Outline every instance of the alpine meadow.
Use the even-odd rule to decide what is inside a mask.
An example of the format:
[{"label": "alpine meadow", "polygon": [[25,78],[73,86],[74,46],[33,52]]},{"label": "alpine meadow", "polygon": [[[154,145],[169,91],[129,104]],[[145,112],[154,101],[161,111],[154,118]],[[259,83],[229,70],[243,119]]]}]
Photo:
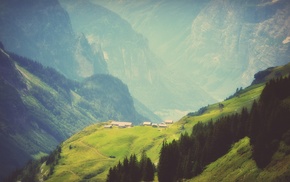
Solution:
[{"label": "alpine meadow", "polygon": [[133,182],[150,181],[169,182],[186,181],[209,182],[253,181],[286,182],[290,180],[290,0],[90,0],[0,0],[0,182]]}]

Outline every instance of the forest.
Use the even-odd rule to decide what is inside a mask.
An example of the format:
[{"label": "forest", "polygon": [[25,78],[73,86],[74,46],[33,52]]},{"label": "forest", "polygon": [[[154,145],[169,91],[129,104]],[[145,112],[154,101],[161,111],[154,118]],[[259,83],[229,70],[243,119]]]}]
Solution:
[{"label": "forest", "polygon": [[[169,182],[178,181],[184,179],[189,179],[201,173],[206,166],[220,157],[226,154],[234,143],[247,136],[249,137],[253,150],[253,158],[259,168],[265,168],[271,160],[272,156],[278,148],[280,141],[284,141],[287,145],[290,145],[290,93],[290,77],[274,79],[267,83],[260,97],[259,101],[254,101],[250,111],[243,107],[242,112],[220,118],[216,121],[200,122],[193,127],[191,134],[185,133],[180,136],[179,140],[174,140],[171,142],[164,141],[160,152],[159,163],[157,167],[158,179],[161,182]],[[139,173],[132,171],[139,169],[138,164],[134,170],[130,164],[137,159],[131,156],[129,161],[125,158],[123,164],[119,164],[110,170],[107,181],[123,181],[124,176],[131,181],[142,181],[134,176]],[[116,171],[121,176],[117,177],[113,180],[112,176],[115,176]]]},{"label": "forest", "polygon": [[120,162],[115,166],[112,168],[110,168],[109,173],[107,178],[107,182],[117,182],[115,181],[124,182],[147,181],[153,181],[154,177],[155,169],[155,167],[151,160],[147,156],[145,152],[143,152],[142,156],[140,161],[138,161],[136,155],[131,155],[128,160],[127,156],[123,161],[122,163]]},{"label": "forest", "polygon": [[201,173],[205,166],[227,153],[230,148],[234,143],[247,136],[250,137],[250,141],[253,148],[253,158],[259,168],[265,168],[271,160],[272,156],[277,150],[280,141],[284,141],[288,145],[290,145],[290,107],[289,103],[290,89],[290,76],[273,80],[267,83],[260,97],[259,101],[254,102],[250,111],[243,107],[241,114],[235,114],[223,117],[214,122],[210,121],[204,123],[200,122],[194,126],[190,135],[186,133],[181,135],[179,140],[170,142],[164,141],[162,148],[160,152],[159,164],[157,168],[159,181],[163,182],[177,181],[181,179],[189,179]]}]

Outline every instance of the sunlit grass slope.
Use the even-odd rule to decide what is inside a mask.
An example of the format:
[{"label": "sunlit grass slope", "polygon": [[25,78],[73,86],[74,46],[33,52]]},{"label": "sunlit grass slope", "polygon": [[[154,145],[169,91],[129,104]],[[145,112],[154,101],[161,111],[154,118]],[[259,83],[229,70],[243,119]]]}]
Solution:
[{"label": "sunlit grass slope", "polygon": [[153,161],[156,165],[158,162],[159,152],[164,140],[170,141],[174,139],[178,139],[181,133],[186,131],[190,133],[193,126],[199,121],[207,122],[211,119],[215,120],[220,117],[232,113],[239,112],[242,107],[250,107],[253,101],[258,98],[264,86],[263,84],[248,87],[238,96],[226,101],[221,102],[225,107],[221,110],[217,104],[209,105],[207,110],[203,115],[190,117],[186,116],[166,129],[154,128],[146,126],[137,126],[130,128],[116,128],[108,129],[103,127],[106,123],[96,124],[88,127],[82,131],[74,135],[62,144],[62,157],[55,169],[54,174],[50,177],[48,181],[61,181],[65,180],[74,181],[79,181],[85,179],[100,181],[105,181],[109,168],[115,165],[125,157],[131,154],[137,154],[139,158],[141,153],[144,149],[147,154]]},{"label": "sunlit grass slope", "polygon": [[81,179],[89,179],[99,181],[105,181],[109,168],[116,164],[125,157],[136,153],[139,158],[142,151],[146,151],[147,155],[156,163],[158,161],[159,153],[163,140],[167,140],[178,139],[180,132],[176,125],[172,125],[165,129],[154,128],[146,126],[137,126],[130,128],[116,128],[108,129],[103,127],[104,123],[100,124],[96,124],[88,127],[70,138],[62,144],[62,151],[61,155],[62,157],[55,169],[55,172],[48,181],[62,181],[65,179],[71,181],[78,181]]},{"label": "sunlit grass slope", "polygon": [[[142,151],[144,150],[154,163],[158,163],[159,152],[164,140],[170,141],[179,138],[181,132],[186,132],[191,133],[192,128],[198,121],[206,122],[212,119],[214,121],[219,118],[226,115],[240,112],[243,107],[250,108],[254,100],[258,100],[261,93],[266,83],[261,83],[247,87],[238,94],[230,99],[222,102],[207,106],[206,111],[200,115],[196,116],[185,116],[179,121],[171,125],[166,129],[162,129],[142,126],[138,126],[123,129],[119,128],[114,128],[110,129],[104,128],[105,123],[96,124],[88,127],[82,131],[74,135],[63,143],[61,157],[59,163],[55,168],[53,175],[49,177],[48,181],[80,181],[84,180],[95,181],[105,181],[109,168],[115,165],[125,157],[135,153],[139,158]],[[237,176],[237,179],[253,179],[258,176],[262,179],[271,175],[275,176],[276,174],[269,172],[259,170],[251,158],[251,149],[248,138],[245,138],[233,146],[229,153],[207,167],[206,171],[199,176],[194,180],[201,181],[209,181],[223,171],[225,171],[222,179],[235,179],[231,176]],[[290,157],[285,157],[285,147],[281,144],[281,150],[275,155],[275,159],[281,161],[282,159],[290,163]],[[274,68],[275,75],[287,75],[290,71],[288,64],[287,71],[282,67]],[[273,165],[269,170],[274,170],[278,163]],[[223,105],[222,110],[219,106],[219,103]],[[225,176],[228,172],[229,176]]]},{"label": "sunlit grass slope", "polygon": [[216,161],[207,166],[205,170],[198,176],[188,181],[196,182],[219,181],[226,181],[224,182],[233,181],[276,181],[279,179],[284,179],[284,177],[289,176],[289,171],[290,157],[289,153],[290,151],[290,147],[281,142],[279,149],[274,155],[271,163],[264,169],[259,169],[256,165],[255,161],[251,158],[252,156],[252,148],[250,145],[250,138],[246,137],[235,144],[234,144],[231,150],[227,154],[220,158]]},{"label": "sunlit grass slope", "polygon": [[[225,101],[207,106],[207,109],[202,115],[198,116],[185,116],[180,120],[178,124],[184,124],[184,125],[186,129],[190,134],[192,128],[196,123],[200,121],[202,122],[206,122],[212,119],[214,121],[219,118],[227,115],[241,112],[242,108],[245,107],[249,109],[251,106],[254,100],[258,100],[261,93],[265,85],[263,84],[258,84],[246,88],[237,96]],[[221,109],[218,104],[223,104],[223,108]]]}]

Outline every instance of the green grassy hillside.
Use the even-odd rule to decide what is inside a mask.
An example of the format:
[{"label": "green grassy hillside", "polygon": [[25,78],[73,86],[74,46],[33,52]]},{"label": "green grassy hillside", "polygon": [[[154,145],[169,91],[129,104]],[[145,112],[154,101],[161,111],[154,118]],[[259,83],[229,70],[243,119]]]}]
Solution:
[{"label": "green grassy hillside", "polygon": [[250,144],[250,138],[246,137],[235,144],[234,144],[230,151],[225,155],[214,162],[207,166],[205,170],[198,176],[189,181],[195,182],[218,181],[274,181],[287,181],[290,175],[289,169],[290,159],[290,147],[283,142],[281,142],[278,151],[274,155],[271,163],[267,167],[263,169],[259,169],[256,164],[252,157],[252,148]]},{"label": "green grassy hillside", "polygon": [[[206,112],[199,116],[186,116],[166,129],[161,129],[142,126],[136,126],[131,128],[121,129],[119,128],[107,129],[102,126],[107,123],[98,124],[90,126],[70,138],[61,145],[62,149],[61,158],[58,165],[55,168],[55,173],[50,177],[48,181],[62,181],[65,179],[69,179],[73,181],[79,181],[80,179],[105,180],[109,168],[115,165],[126,156],[134,154],[140,155],[143,150],[145,150],[147,154],[153,161],[156,165],[158,162],[159,152],[163,141],[165,140],[170,141],[174,139],[179,139],[180,133],[186,131],[190,133],[193,126],[199,121],[203,121],[205,122],[211,119],[216,119],[222,116],[235,112],[239,112],[242,107],[250,107],[254,99],[257,99],[265,85],[261,84],[252,86],[246,89],[238,96],[223,102],[224,108],[220,109],[217,103],[209,106],[208,105]],[[108,156],[114,156],[117,158],[111,158]]]},{"label": "green grassy hillside", "polygon": [[130,128],[114,128],[110,129],[104,128],[105,123],[101,124],[96,124],[88,127],[82,131],[76,134],[67,140],[61,145],[62,149],[61,158],[58,165],[55,167],[55,171],[48,181],[62,181],[65,179],[70,179],[70,181],[77,181],[81,179],[87,179],[104,181],[106,177],[109,168],[116,164],[126,156],[135,153],[140,158],[142,151],[146,151],[147,155],[152,159],[154,163],[158,163],[159,151],[164,139],[169,140],[176,139],[179,137],[180,131],[177,125],[173,125],[165,129],[155,128],[147,126],[137,126]]},{"label": "green grassy hillside", "polygon": [[[240,112],[243,107],[250,108],[254,100],[258,100],[262,91],[265,86],[265,82],[257,84],[254,84],[242,90],[240,90],[228,99],[222,102],[207,106],[199,112],[190,113],[179,121],[164,129],[145,126],[135,126],[131,128],[120,128],[114,127],[110,129],[103,127],[111,121],[103,123],[94,124],[77,133],[61,144],[61,148],[60,159],[54,167],[52,175],[48,175],[51,165],[41,165],[39,178],[44,178],[48,181],[105,181],[109,168],[115,165],[125,157],[136,153],[138,158],[144,150],[156,165],[158,164],[159,152],[164,140],[171,141],[174,139],[178,139],[181,133],[186,132],[191,133],[192,127],[200,121],[206,122],[212,119],[214,121],[229,114]],[[274,170],[278,165],[285,166],[284,160],[288,161],[288,157],[289,149],[281,142],[280,148],[274,157],[269,169],[261,170],[256,167],[255,163],[251,158],[251,148],[248,138],[244,138],[233,146],[229,153],[222,157],[214,163],[210,164],[202,174],[192,180],[199,181],[206,181],[211,179],[218,180],[222,178],[215,178],[221,171],[221,167],[225,172],[223,174],[223,179],[230,179],[232,175],[239,179],[252,179],[258,177],[262,179],[268,176],[275,177],[280,175],[286,168],[275,174],[267,170]],[[284,74],[273,74],[275,75],[286,76],[289,72],[289,64],[284,67],[280,67],[272,69]],[[240,166],[251,171],[244,175],[245,171],[241,170]],[[266,81],[272,78],[268,77],[263,79]],[[228,172],[229,176],[225,176]]]},{"label": "green grassy hillside", "polygon": [[[183,117],[179,122],[179,124],[184,124],[184,125],[188,132],[191,132],[192,126],[194,126],[198,121],[206,122],[210,120],[215,120],[221,117],[225,116],[229,114],[237,113],[241,112],[241,111],[243,107],[250,108],[254,100],[260,99],[259,98],[259,97],[265,85],[263,83],[261,84],[253,85],[243,90],[237,95],[228,100],[218,103],[206,106],[205,108],[206,108],[204,112],[201,115],[191,116],[190,112],[188,115]],[[222,103],[223,107],[218,106]]]}]

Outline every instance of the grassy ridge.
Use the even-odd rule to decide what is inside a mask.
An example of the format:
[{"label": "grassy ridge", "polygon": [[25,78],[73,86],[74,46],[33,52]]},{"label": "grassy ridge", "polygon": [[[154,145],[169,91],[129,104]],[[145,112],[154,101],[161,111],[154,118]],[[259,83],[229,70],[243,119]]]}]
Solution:
[{"label": "grassy ridge", "polygon": [[[205,122],[211,120],[215,120],[223,116],[241,111],[242,107],[250,108],[254,100],[258,100],[265,85],[263,82],[246,88],[230,99],[225,101],[207,106],[206,111],[200,115],[196,116],[185,115],[180,121],[175,123],[166,129],[161,129],[149,127],[137,126],[132,128],[120,129],[118,128],[106,129],[102,126],[108,123],[97,124],[87,127],[82,131],[74,135],[62,144],[62,157],[59,163],[55,168],[54,174],[50,177],[48,181],[61,181],[65,180],[74,181],[88,180],[97,181],[105,181],[109,168],[115,165],[126,156],[133,154],[140,154],[144,150],[154,163],[158,164],[159,151],[164,140],[170,141],[179,138],[181,132],[186,132],[191,133],[192,127],[200,121]],[[266,170],[262,171],[257,168],[254,161],[251,158],[251,149],[248,138],[244,138],[233,146],[229,153],[207,167],[206,171],[196,178],[192,179],[195,181],[205,181],[213,179],[234,179],[233,176],[237,176],[237,179],[244,180],[242,179],[250,180],[254,179],[258,176],[263,179],[274,174]],[[273,170],[280,165],[287,166],[286,163],[290,161],[290,157],[286,155],[288,149],[283,148],[283,144],[281,144],[280,150],[275,154],[273,163],[277,162],[277,164],[273,164],[269,170]],[[284,67],[274,68],[275,73],[268,75],[265,80],[273,78],[273,75],[287,75],[290,71],[289,64]],[[221,172],[224,176],[221,178],[217,178]],[[223,108],[219,108],[219,104],[223,104]],[[287,162],[280,163],[283,159]],[[113,155],[115,158],[108,157]]]},{"label": "grassy ridge", "polygon": [[[219,103],[214,104],[207,106],[207,109],[202,115],[198,116],[185,116],[177,123],[179,124],[183,124],[188,132],[190,133],[192,128],[196,123],[200,121],[204,122],[208,121],[212,119],[215,120],[223,116],[237,112],[239,113],[242,109],[243,107],[250,108],[254,100],[258,100],[260,95],[262,91],[265,86],[264,84],[257,84],[259,85],[255,85],[248,87],[242,91],[239,95],[232,98]],[[221,110],[218,104],[223,104],[224,106]]]},{"label": "grassy ridge", "polygon": [[[85,129],[79,133],[73,136],[62,144],[62,157],[55,169],[55,172],[48,181],[62,181],[62,179],[67,179],[76,180],[89,178],[93,180],[99,180],[103,181],[106,177],[108,170],[111,166],[115,165],[126,156],[128,156],[133,153],[137,154],[139,158],[142,151],[145,150],[148,156],[156,163],[158,160],[160,148],[164,139],[170,140],[179,138],[180,131],[173,125],[166,129],[161,129],[141,126],[137,126],[130,128],[121,129],[117,128],[107,129],[102,126],[105,124],[95,124]],[[114,158],[110,158],[110,156],[114,156]]]},{"label": "grassy ridge", "polygon": [[[105,180],[109,168],[116,164],[126,156],[134,153],[140,156],[141,152],[145,150],[147,154],[156,165],[158,163],[159,153],[162,143],[165,140],[169,141],[179,138],[181,132],[191,132],[192,127],[199,121],[203,121],[205,122],[211,119],[214,120],[228,114],[240,111],[242,107],[250,107],[253,101],[258,98],[264,86],[263,84],[248,87],[238,96],[226,101],[221,102],[225,107],[221,110],[217,104],[209,105],[207,111],[200,116],[186,116],[166,129],[161,129],[149,127],[139,126],[123,129],[115,128],[111,129],[107,129],[103,127],[106,123],[97,124],[87,127],[82,131],[74,135],[62,144],[62,157],[59,163],[55,168],[55,173],[50,177],[48,181],[63,181],[64,179],[72,181],[78,181],[82,179],[87,179],[103,181]],[[116,158],[111,158],[108,156],[113,156]]]}]

